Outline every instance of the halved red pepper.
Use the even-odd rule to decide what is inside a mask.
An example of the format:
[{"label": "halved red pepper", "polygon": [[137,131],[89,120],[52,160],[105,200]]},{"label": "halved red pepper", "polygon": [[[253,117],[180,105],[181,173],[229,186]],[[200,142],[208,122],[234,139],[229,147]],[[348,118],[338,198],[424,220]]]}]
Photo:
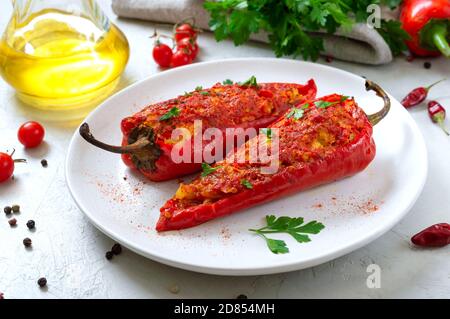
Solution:
[{"label": "halved red pepper", "polygon": [[[225,130],[231,128],[253,128],[257,129],[268,125],[277,119],[291,106],[315,97],[317,89],[313,80],[309,80],[305,85],[290,83],[256,83],[256,79],[252,76],[251,81],[224,85],[219,83],[208,89],[198,88],[194,91],[166,101],[150,105],[132,116],[122,120],[121,125],[123,136],[122,146],[111,146],[96,140],[91,133],[87,123],[81,124],[80,133],[83,138],[94,145],[108,151],[121,154],[126,165],[138,170],[152,181],[162,181],[190,174],[200,170],[203,159],[203,148],[211,142],[202,140],[202,148],[192,148],[191,160],[179,163],[175,163],[171,155],[174,145],[180,141],[172,139],[172,132],[177,128],[187,129],[191,134],[192,138],[181,141],[193,146],[195,135],[202,134],[207,128],[217,128],[222,131],[225,140]],[[194,132],[194,120],[202,120],[202,132]]]},{"label": "halved red pepper", "polygon": [[406,42],[411,52],[416,55],[421,56],[438,56],[442,54],[450,58],[450,48],[449,44],[450,36],[450,0],[404,0],[400,15],[400,19],[403,29],[410,35],[411,39]]},{"label": "halved red pepper", "polygon": [[157,231],[177,230],[194,226],[219,217],[305,189],[353,175],[366,168],[375,156],[375,145],[372,135],[372,126],[379,122],[390,110],[390,99],[381,88],[372,82],[366,81],[366,90],[375,90],[384,101],[384,109],[368,117],[352,98],[334,94],[298,106],[290,110],[281,118],[270,126],[271,132],[278,128],[279,144],[279,153],[271,153],[279,162],[279,169],[272,174],[265,174],[259,169],[266,164],[259,162],[252,163],[249,159],[250,144],[272,143],[266,130],[237,149],[237,154],[245,154],[245,160],[241,163],[227,157],[237,156],[232,152],[223,160],[210,167],[207,173],[186,184],[180,184],[178,191],[160,210],[161,214],[156,227]]}]

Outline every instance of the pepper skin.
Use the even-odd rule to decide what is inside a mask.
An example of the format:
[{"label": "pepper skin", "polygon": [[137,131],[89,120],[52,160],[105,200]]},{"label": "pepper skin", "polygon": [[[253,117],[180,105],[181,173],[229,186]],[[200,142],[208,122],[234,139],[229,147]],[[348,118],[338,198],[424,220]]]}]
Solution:
[{"label": "pepper skin", "polygon": [[[205,176],[201,176],[188,184],[181,184],[175,195],[160,209],[161,215],[156,227],[157,231],[177,230],[194,226],[219,217],[300,191],[356,174],[366,168],[375,156],[376,150],[372,134],[371,120],[356,103],[353,99],[334,94],[304,104],[296,108],[303,110],[302,118],[293,118],[291,110],[269,127],[279,129],[279,170],[272,174],[262,174],[260,170],[261,163],[253,164],[247,158],[243,164],[225,160],[212,164],[213,172]],[[267,143],[267,133],[261,133],[255,138],[260,143]],[[237,153],[246,151],[252,140],[238,148]],[[377,123],[384,115],[374,117],[373,123]],[[250,183],[251,189],[246,182]]]},{"label": "pepper skin", "polygon": [[[203,160],[203,148],[211,142],[202,140],[202,147],[193,148],[195,135],[203,132],[209,128],[217,128],[223,133],[222,139],[226,139],[226,128],[259,128],[268,126],[275,121],[289,108],[304,101],[315,97],[317,89],[313,80],[309,80],[305,85],[289,83],[264,83],[244,85],[238,84],[223,85],[218,83],[209,89],[198,88],[194,91],[180,96],[176,98],[148,106],[141,111],[130,117],[123,119],[121,123],[121,129],[123,134],[122,147],[113,147],[97,141],[90,133],[87,124],[83,124],[80,128],[80,134],[89,142],[97,146],[110,151],[122,154],[122,159],[127,166],[138,170],[152,181],[163,181],[183,176],[199,171]],[[180,140],[172,140],[172,132],[177,128],[185,128],[191,133],[191,137],[180,141],[191,145],[192,155],[190,161],[175,163],[172,159],[171,153],[175,144],[179,144]],[[194,120],[202,120],[202,132],[194,132]],[[178,114],[162,121],[161,117],[169,112],[176,107]],[[228,150],[224,149],[223,154]]]},{"label": "pepper skin", "polygon": [[412,37],[406,43],[412,53],[418,56],[438,56],[442,54],[450,58],[450,48],[448,42],[450,27],[450,0],[404,0],[400,15],[400,20],[402,23],[402,28]]}]

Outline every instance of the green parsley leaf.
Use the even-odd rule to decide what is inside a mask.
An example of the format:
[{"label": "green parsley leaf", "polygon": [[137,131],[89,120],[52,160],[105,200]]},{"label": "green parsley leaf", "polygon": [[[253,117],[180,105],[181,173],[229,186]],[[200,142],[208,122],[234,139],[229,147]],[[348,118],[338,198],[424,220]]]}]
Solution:
[{"label": "green parsley leaf", "polygon": [[257,87],[258,85],[257,81],[255,76],[251,76],[248,80],[244,82],[240,82],[239,85],[244,86],[252,86]]},{"label": "green parsley leaf", "polygon": [[382,0],[381,3],[385,5],[389,6],[390,9],[394,9],[398,7],[401,3],[404,0]]},{"label": "green parsley leaf", "polygon": [[400,21],[392,20],[387,21],[382,19],[381,23],[381,27],[377,30],[389,46],[393,54],[394,55],[398,55],[402,53],[408,49],[405,43],[405,40],[409,40],[410,38],[409,34],[403,29]]},{"label": "green parsley leaf", "polygon": [[334,105],[338,102],[334,102],[322,101],[321,100],[319,101],[314,102],[314,103],[317,108],[326,108],[330,106]]},{"label": "green parsley leaf", "polygon": [[224,85],[233,85],[234,83],[232,80],[228,79],[225,80],[221,83]]},{"label": "green parsley leaf", "polygon": [[207,96],[205,95],[210,95],[210,92],[206,91],[200,91],[202,92],[198,92],[201,94]]},{"label": "green parsley leaf", "polygon": [[304,243],[312,241],[308,234],[317,234],[326,227],[321,223],[316,221],[312,221],[304,225],[304,219],[300,217],[295,217],[293,218],[286,216],[277,217],[273,215],[266,215],[266,224],[268,225],[258,229],[250,229],[248,230],[254,232],[266,240],[267,245],[272,252],[276,254],[289,252],[285,242],[281,240],[272,239],[267,237],[267,234],[282,233],[290,234],[298,243]]},{"label": "green parsley leaf", "polygon": [[296,120],[298,120],[303,117],[304,113],[304,109],[302,108],[303,109],[296,108],[292,108],[286,116],[288,119],[292,117],[293,118]]},{"label": "green parsley leaf", "polygon": [[343,102],[349,99],[349,96],[341,96],[340,101],[341,102]]},{"label": "green parsley leaf", "polygon": [[202,170],[201,177],[205,177],[214,172],[221,167],[219,166],[213,167],[206,163],[202,163]]},{"label": "green parsley leaf", "polygon": [[173,107],[166,113],[159,118],[159,121],[165,121],[177,116],[180,114],[180,109],[176,107]]},{"label": "green parsley leaf", "polygon": [[270,128],[261,128],[260,131],[261,133],[266,135],[267,137],[267,139],[271,139],[272,137],[272,129]]},{"label": "green parsley leaf", "polygon": [[242,181],[241,179],[241,186],[242,184],[245,188],[249,189],[252,189],[253,187],[253,186],[247,179],[243,179]]},{"label": "green parsley leaf", "polygon": [[195,91],[200,91],[204,88],[201,86],[197,86],[195,89]]},{"label": "green parsley leaf", "polygon": [[285,242],[286,241],[267,238],[266,237],[266,242],[269,249],[275,254],[284,254],[289,252],[289,249],[286,244]]},{"label": "green parsley leaf", "polygon": [[304,104],[301,108],[304,110],[309,108],[310,104],[309,103],[305,103],[307,104]]},{"label": "green parsley leaf", "polygon": [[192,93],[190,92],[186,92],[185,90],[184,96],[187,97],[192,96]]}]

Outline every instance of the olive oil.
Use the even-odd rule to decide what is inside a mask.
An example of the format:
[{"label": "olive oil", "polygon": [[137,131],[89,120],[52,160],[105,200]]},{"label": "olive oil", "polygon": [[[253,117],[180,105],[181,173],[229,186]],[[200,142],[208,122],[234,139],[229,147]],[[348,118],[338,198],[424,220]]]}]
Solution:
[{"label": "olive oil", "polygon": [[69,14],[53,9],[46,9],[32,15],[24,21],[14,21],[18,16],[13,16],[6,30],[0,43],[0,72],[2,76],[10,85],[16,89],[18,97],[27,104],[46,110],[89,109],[96,105],[113,91],[127,63],[129,55],[129,46],[125,37],[117,27],[107,21],[101,20],[97,22],[82,16]]}]

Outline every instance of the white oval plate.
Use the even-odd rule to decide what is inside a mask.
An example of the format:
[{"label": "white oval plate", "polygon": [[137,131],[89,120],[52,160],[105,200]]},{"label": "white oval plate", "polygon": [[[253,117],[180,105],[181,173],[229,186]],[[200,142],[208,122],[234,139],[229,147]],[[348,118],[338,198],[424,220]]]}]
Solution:
[{"label": "white oval plate", "polygon": [[[373,130],[378,152],[376,157],[366,170],[350,178],[300,193],[186,230],[158,234],[154,229],[159,213],[159,207],[175,193],[178,181],[158,183],[149,182],[127,169],[118,155],[105,152],[88,144],[76,132],[71,141],[66,162],[66,177],[68,186],[76,203],[97,228],[115,240],[141,255],[172,266],[199,272],[224,275],[255,275],[285,272],[314,266],[346,254],[369,243],[393,227],[411,208],[423,188],[427,172],[426,150],[423,138],[408,112],[392,97],[392,112]],[[160,73],[127,88],[106,101],[86,118],[94,134],[100,140],[117,144],[121,141],[120,120],[148,104],[174,97],[199,85],[207,87],[225,79],[241,81],[255,75],[260,82],[290,82],[303,83],[314,77],[318,87],[318,96],[335,93],[352,96],[368,114],[381,108],[381,99],[364,89],[364,79],[344,71],[317,64],[281,59],[251,58],[227,60],[196,64]],[[249,232],[249,228],[262,227],[267,214],[305,217],[305,221],[317,220],[325,224],[326,228],[308,243],[299,244],[288,236],[276,235],[272,237],[285,240],[290,250],[289,254],[275,255],[269,251],[263,239]]]}]

